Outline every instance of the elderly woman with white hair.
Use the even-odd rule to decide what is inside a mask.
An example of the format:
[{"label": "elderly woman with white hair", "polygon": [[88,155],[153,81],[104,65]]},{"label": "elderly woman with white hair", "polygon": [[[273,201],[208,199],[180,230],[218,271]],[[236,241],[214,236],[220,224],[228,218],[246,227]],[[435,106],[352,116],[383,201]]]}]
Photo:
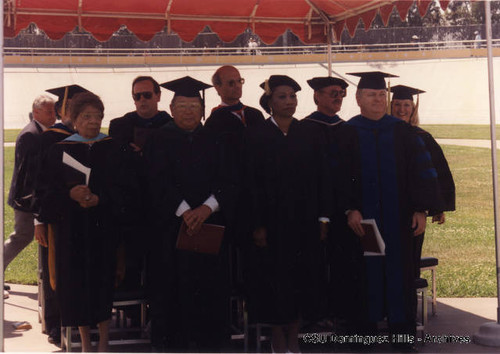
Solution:
[{"label": "elderly woman with white hair", "polygon": [[53,232],[56,246],[55,263],[55,288],[60,308],[62,327],[79,327],[83,352],[92,351],[90,337],[90,326],[97,325],[99,330],[98,352],[105,352],[108,348],[108,330],[111,313],[116,270],[116,253],[120,227],[126,225],[134,207],[134,171],[129,168],[128,154],[111,138],[100,132],[101,125],[104,115],[104,106],[99,97],[91,92],[76,94],[71,103],[71,117],[76,133],[51,147],[48,152],[46,162],[42,167],[41,180],[36,192],[40,199],[40,210],[39,221],[50,224],[49,232]]}]

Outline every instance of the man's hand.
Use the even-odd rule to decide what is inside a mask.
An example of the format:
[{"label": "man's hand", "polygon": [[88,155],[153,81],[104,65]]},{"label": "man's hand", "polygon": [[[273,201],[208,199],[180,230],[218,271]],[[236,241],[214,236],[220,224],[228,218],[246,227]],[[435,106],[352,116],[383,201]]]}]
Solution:
[{"label": "man's hand", "polygon": [[327,239],[329,227],[329,223],[325,222],[320,222],[320,239],[321,241],[325,241]]},{"label": "man's hand", "polygon": [[182,216],[188,228],[188,234],[196,234],[200,229],[205,220],[210,216],[212,212],[211,208],[204,204],[192,210],[187,210]]},{"label": "man's hand", "polygon": [[363,228],[361,224],[361,222],[363,219],[362,214],[357,210],[350,210],[347,216],[347,221],[349,226],[353,231],[355,234],[361,237],[365,235],[364,229]]},{"label": "man's hand", "polygon": [[444,212],[442,212],[438,214],[433,216],[432,219],[432,223],[437,222],[439,224],[443,224],[445,221],[445,216]]},{"label": "man's hand", "polygon": [[35,239],[40,245],[44,247],[48,247],[47,236],[47,225],[45,224],[36,224],[35,227],[34,235]]},{"label": "man's hand", "polygon": [[142,150],[142,148],[136,144],[131,142],[131,143],[128,144],[132,147],[132,148],[134,152],[141,152]]},{"label": "man's hand", "polygon": [[416,236],[420,235],[425,232],[426,224],[426,213],[422,212],[416,212],[413,214],[412,221],[412,229],[414,229],[414,236]]}]

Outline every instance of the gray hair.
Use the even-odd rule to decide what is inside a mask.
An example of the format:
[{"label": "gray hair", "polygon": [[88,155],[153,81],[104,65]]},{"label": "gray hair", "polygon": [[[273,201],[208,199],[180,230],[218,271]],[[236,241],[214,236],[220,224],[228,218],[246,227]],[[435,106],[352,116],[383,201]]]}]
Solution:
[{"label": "gray hair", "polygon": [[51,97],[46,94],[42,94],[38,96],[37,96],[33,102],[32,106],[32,110],[38,109],[43,107],[44,105],[49,104],[55,104],[55,100]]}]

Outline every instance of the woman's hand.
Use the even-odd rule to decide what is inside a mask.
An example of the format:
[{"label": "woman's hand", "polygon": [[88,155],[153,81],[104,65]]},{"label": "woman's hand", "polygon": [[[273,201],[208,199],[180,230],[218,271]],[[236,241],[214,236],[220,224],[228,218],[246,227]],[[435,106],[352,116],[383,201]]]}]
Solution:
[{"label": "woman's hand", "polygon": [[432,219],[432,223],[437,222],[439,224],[443,224],[445,221],[445,216],[444,212],[438,214],[433,216]]},{"label": "woman's hand", "polygon": [[74,200],[79,203],[82,208],[89,208],[98,205],[99,201],[99,197],[91,192],[88,186],[84,185],[77,185],[70,190],[70,198]]}]

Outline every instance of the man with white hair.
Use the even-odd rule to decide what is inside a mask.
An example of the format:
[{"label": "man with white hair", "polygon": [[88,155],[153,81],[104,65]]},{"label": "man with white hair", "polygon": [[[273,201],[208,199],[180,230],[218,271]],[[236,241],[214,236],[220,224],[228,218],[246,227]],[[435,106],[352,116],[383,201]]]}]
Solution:
[{"label": "man with white hair", "polygon": [[39,138],[40,134],[55,123],[56,119],[54,106],[55,102],[49,95],[40,95],[34,101],[32,107],[32,113],[33,119],[25,126],[16,139],[15,154],[15,161],[11,185],[8,199],[8,203],[14,210],[15,222],[14,231],[4,243],[4,269],[8,266],[13,259],[34,239],[34,212],[36,211],[33,204],[33,198],[34,184],[36,176],[33,172],[37,170],[39,143]]}]

